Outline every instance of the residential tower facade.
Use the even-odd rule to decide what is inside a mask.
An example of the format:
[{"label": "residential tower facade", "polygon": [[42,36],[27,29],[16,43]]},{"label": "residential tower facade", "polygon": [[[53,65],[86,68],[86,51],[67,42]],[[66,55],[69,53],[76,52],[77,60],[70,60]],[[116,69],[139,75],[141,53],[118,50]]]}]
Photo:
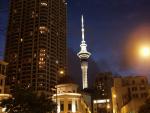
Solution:
[{"label": "residential tower facade", "polygon": [[29,86],[33,87],[35,91],[42,91],[51,92],[51,88],[55,86],[57,82],[58,74],[58,69],[66,69],[66,4],[65,0],[10,0],[10,12],[8,26],[5,55],[5,61],[9,62],[7,73],[7,84],[11,85],[17,82],[21,83],[25,87]]}]

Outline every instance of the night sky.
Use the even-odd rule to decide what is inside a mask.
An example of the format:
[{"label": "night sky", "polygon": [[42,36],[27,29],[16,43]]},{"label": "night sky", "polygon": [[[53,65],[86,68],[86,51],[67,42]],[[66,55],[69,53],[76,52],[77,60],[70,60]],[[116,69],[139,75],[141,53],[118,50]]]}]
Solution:
[{"label": "night sky", "polygon": [[[132,74],[149,74],[150,65],[150,61],[138,61],[135,54],[134,45],[136,45],[136,42],[150,42],[149,36],[150,32],[150,0],[68,0],[68,18],[67,22],[68,28],[67,27],[68,33],[67,39],[69,60],[68,59],[69,65],[70,75],[75,79],[80,78],[81,74],[79,60],[76,55],[80,49],[81,33],[81,25],[80,19],[82,14],[84,15],[85,23],[85,39],[88,45],[88,51],[92,53],[92,55],[89,61],[89,79],[94,78],[95,74],[99,71],[111,71],[115,74],[129,75]],[[6,31],[8,18],[8,0],[1,0],[0,7],[0,58],[3,59],[4,48],[6,35]]]}]

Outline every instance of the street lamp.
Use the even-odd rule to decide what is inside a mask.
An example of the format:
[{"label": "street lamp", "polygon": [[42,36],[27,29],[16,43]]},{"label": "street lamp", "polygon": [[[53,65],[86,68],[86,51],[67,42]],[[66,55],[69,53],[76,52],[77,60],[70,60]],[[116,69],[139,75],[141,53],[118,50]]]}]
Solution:
[{"label": "street lamp", "polygon": [[114,94],[113,97],[114,98],[118,97]]},{"label": "street lamp", "polygon": [[110,109],[110,104],[107,104],[107,109]]},{"label": "street lamp", "polygon": [[65,73],[63,72],[65,71],[61,70],[58,72],[62,75]]},{"label": "street lamp", "polygon": [[107,113],[108,113],[109,109],[111,108],[109,102],[106,107],[107,109]]},{"label": "street lamp", "polygon": [[61,68],[58,72],[59,76],[62,77],[63,77],[65,73],[64,69]]},{"label": "street lamp", "polygon": [[150,47],[145,45],[145,46],[140,47],[139,50],[139,55],[144,58],[146,58],[150,57]]}]

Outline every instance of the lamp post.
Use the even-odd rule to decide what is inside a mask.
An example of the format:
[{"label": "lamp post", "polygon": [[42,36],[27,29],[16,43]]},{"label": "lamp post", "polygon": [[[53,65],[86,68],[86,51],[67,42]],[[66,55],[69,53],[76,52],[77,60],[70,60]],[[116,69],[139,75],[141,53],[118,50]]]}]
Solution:
[{"label": "lamp post", "polygon": [[110,108],[110,104],[108,102],[107,107],[107,113],[109,113]]},{"label": "lamp post", "polygon": [[55,62],[57,66],[57,70],[56,79],[56,105],[57,103],[56,112],[58,113],[58,94],[57,96],[58,92],[57,88],[58,82],[58,76],[62,76],[66,73],[65,72],[63,68],[58,69],[59,67],[58,68],[59,61],[57,59],[56,62]]},{"label": "lamp post", "polygon": [[113,95],[115,107],[115,113],[118,113],[118,107],[116,98],[117,98],[116,94]]}]

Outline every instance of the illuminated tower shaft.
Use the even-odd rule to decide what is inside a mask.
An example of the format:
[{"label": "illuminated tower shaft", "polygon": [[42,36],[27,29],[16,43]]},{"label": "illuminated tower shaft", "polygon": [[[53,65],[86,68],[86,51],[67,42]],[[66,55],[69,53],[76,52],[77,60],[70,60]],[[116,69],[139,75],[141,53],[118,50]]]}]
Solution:
[{"label": "illuminated tower shaft", "polygon": [[90,56],[92,54],[87,51],[87,45],[84,39],[84,25],[83,14],[81,18],[82,27],[81,32],[82,30],[82,40],[80,45],[81,49],[79,53],[77,54],[80,59],[81,63],[82,77],[82,83],[83,89],[88,88],[88,80],[87,75],[88,63],[88,59]]},{"label": "illuminated tower shaft", "polygon": [[86,61],[81,61],[81,65],[82,73],[82,79],[83,89],[86,88],[88,88],[88,81],[87,76],[88,62]]}]

